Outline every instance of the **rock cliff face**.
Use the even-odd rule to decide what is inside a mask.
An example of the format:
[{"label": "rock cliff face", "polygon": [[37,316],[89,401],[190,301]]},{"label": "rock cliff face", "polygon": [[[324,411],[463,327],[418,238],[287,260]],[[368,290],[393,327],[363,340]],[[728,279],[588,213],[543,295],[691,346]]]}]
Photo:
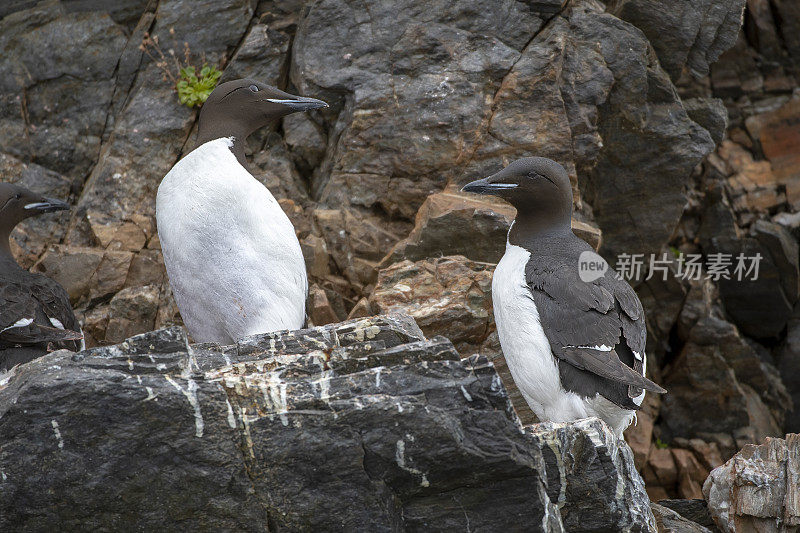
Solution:
[{"label": "rock cliff face", "polygon": [[[333,105],[323,113],[288,117],[271,132],[260,132],[249,146],[256,175],[274,192],[297,227],[313,276],[338,319],[344,319],[360,298],[369,296],[379,269],[406,258],[415,260],[456,253],[492,263],[502,249],[502,224],[472,253],[462,250],[441,254],[435,238],[387,253],[411,231],[416,213],[430,195],[496,170],[514,158],[532,154],[553,157],[570,169],[579,209],[576,222],[598,244],[601,229],[607,254],[657,251],[678,224],[692,170],[714,146],[707,131],[690,117],[641,30],[604,11],[602,3],[586,0],[529,3],[465,0],[420,6],[413,2],[278,2],[250,0],[130,2],[110,11],[100,3],[53,1],[12,3],[0,21],[0,49],[8,75],[0,88],[0,145],[2,174],[15,181],[31,176],[48,176],[37,188],[66,197],[71,192],[78,205],[65,227],[29,224],[16,234],[14,248],[23,263],[60,280],[83,315],[90,344],[121,341],[127,335],[180,322],[165,277],[153,215],[155,188],[169,168],[191,144],[196,113],[180,106],[157,66],[138,48],[145,32],[158,38],[163,49],[181,51],[185,41],[193,52],[224,68],[223,80],[245,75],[325,99]],[[735,34],[735,28],[716,20],[721,35]],[[630,220],[637,220],[638,232],[629,232]],[[462,226],[466,239],[474,225]]]},{"label": "rock cliff face", "polygon": [[408,316],[383,316],[310,329],[244,338],[236,346],[189,345],[181,329],[171,328],[133,337],[118,345],[73,353],[61,350],[22,366],[0,382],[0,527],[10,532],[62,528],[73,530],[149,529],[153,528],[266,531],[437,531],[505,529],[512,531],[655,531],[654,518],[629,448],[597,420],[588,419],[571,424],[546,424],[524,430],[514,414],[499,376],[483,356],[462,359],[447,338],[427,339]]}]

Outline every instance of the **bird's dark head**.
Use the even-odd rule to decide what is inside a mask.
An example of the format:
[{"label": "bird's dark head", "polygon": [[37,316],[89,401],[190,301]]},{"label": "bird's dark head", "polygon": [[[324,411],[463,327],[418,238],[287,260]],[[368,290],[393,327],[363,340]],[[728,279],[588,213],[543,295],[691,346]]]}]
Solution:
[{"label": "bird's dark head", "polygon": [[532,222],[536,221],[536,227],[542,227],[569,224],[572,212],[572,187],[566,170],[558,163],[550,159],[539,157],[529,157],[516,160],[499,172],[488,177],[471,182],[463,187],[462,191],[500,197],[514,206],[517,210],[517,220],[524,219]]},{"label": "bird's dark head", "polygon": [[203,105],[199,117],[198,145],[217,138],[226,137],[234,137],[241,141],[258,129],[271,123],[290,113],[328,107],[328,103],[312,98],[292,95],[276,88],[250,79],[240,79],[223,83],[216,87]]},{"label": "bird's dark head", "polygon": [[17,185],[6,183],[0,183],[0,229],[9,231],[20,222],[25,219],[40,214],[69,209],[69,204],[57,199],[48,198]]}]

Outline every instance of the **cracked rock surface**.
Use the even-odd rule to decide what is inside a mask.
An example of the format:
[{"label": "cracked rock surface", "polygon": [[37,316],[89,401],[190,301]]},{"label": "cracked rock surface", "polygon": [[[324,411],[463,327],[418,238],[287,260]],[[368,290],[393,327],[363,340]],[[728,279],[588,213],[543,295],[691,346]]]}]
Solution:
[{"label": "cracked rock surface", "polygon": [[[12,248],[23,265],[47,274],[66,287],[91,346],[115,343],[130,335],[181,323],[165,274],[154,218],[155,191],[163,175],[193,146],[197,112],[180,105],[171,85],[140,45],[145,34],[158,39],[162,50],[182,56],[186,42],[196,63],[201,57],[223,70],[222,81],[247,76],[331,103],[330,109],[292,116],[250,137],[247,150],[254,175],[272,191],[293,222],[305,251],[312,283],[328,297],[333,313],[319,313],[318,320],[344,320],[360,300],[369,297],[381,269],[405,258],[415,261],[440,255],[441,242],[447,244],[446,255],[460,254],[479,261],[495,262],[503,244],[503,221],[476,207],[485,229],[479,251],[429,231],[410,247],[394,248],[413,231],[415,218],[428,199],[495,171],[518,157],[537,155],[556,159],[569,170],[576,198],[576,224],[606,253],[656,252],[678,223],[693,168],[714,147],[708,132],[689,115],[642,31],[608,12],[597,0],[430,0],[318,0],[127,0],[115,2],[15,0],[0,7],[0,66],[6,75],[0,82],[0,172],[4,180],[30,182],[30,175],[42,175],[41,192],[70,200],[76,207],[53,225],[24,223],[14,235]],[[444,216],[440,222],[467,235],[474,234],[468,211]]]},{"label": "cracked rock surface", "polygon": [[462,359],[447,338],[426,339],[410,316],[391,315],[247,338],[232,346],[189,345],[181,328],[165,329],[130,338],[120,344],[77,353],[60,351],[19,367],[0,381],[0,528],[4,531],[146,529],[169,527],[176,530],[319,531],[361,530],[378,531],[654,531],[654,519],[629,448],[595,419],[522,429],[494,367],[481,355]]}]

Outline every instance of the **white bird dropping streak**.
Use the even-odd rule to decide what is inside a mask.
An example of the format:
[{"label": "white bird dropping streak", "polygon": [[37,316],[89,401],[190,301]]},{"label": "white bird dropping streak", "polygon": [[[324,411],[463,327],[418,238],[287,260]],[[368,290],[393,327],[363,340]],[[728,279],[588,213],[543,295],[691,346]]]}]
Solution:
[{"label": "white bird dropping streak", "polygon": [[64,449],[64,441],[60,431],[58,422],[54,418],[51,423],[55,436],[57,440],[59,449]]},{"label": "white bird dropping streak", "polygon": [[199,438],[203,437],[204,427],[204,422],[196,392],[198,388],[196,383],[191,379],[187,379],[187,389],[183,389],[180,385],[169,376],[165,374],[164,378],[186,397],[194,411],[194,415],[196,428],[195,435]]}]

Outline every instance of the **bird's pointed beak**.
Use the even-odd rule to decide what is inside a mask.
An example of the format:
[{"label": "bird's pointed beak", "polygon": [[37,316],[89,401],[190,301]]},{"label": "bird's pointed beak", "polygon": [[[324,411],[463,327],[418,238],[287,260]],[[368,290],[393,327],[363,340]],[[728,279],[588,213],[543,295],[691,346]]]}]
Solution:
[{"label": "bird's pointed beak", "polygon": [[47,198],[42,198],[41,201],[30,203],[23,206],[27,210],[34,211],[38,213],[46,213],[70,209],[70,205],[63,201],[57,199]]},{"label": "bird's pointed beak", "polygon": [[479,194],[492,195],[496,195],[502,191],[506,191],[517,187],[517,184],[501,183],[496,183],[492,181],[493,176],[473,181],[465,185],[461,190],[464,192],[469,192]]},{"label": "bird's pointed beak", "polygon": [[288,98],[273,98],[267,99],[267,101],[288,107],[292,112],[305,111],[321,108],[326,108],[330,106],[324,101],[308,97],[288,95]]}]

